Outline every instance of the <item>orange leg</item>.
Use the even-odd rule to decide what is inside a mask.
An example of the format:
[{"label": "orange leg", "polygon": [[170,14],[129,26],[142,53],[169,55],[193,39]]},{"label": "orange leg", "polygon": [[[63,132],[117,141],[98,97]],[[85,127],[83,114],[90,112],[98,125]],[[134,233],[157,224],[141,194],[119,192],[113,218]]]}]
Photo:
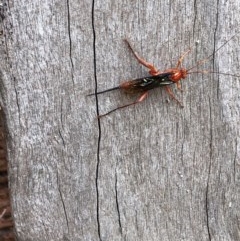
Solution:
[{"label": "orange leg", "polygon": [[138,53],[134,51],[131,45],[127,39],[125,39],[125,41],[127,44],[130,50],[131,50],[135,57],[138,61],[141,64],[149,69],[149,73],[154,76],[160,74],[161,72],[152,64],[146,61],[137,54]]},{"label": "orange leg", "polygon": [[109,114],[119,109],[121,109],[129,106],[134,105],[141,102],[145,99],[147,98],[148,93],[147,91],[143,93],[135,102],[122,106],[116,108],[102,115],[99,115],[98,118],[100,118]]},{"label": "orange leg", "polygon": [[[176,67],[176,69],[179,69],[180,68],[183,61],[183,60],[186,56],[191,50],[191,48],[190,48],[182,54],[178,60]],[[183,88],[182,90],[180,82],[176,82],[177,86],[177,88],[181,91],[183,91]],[[168,93],[172,96],[173,94],[171,91],[171,95],[168,89]],[[179,102],[178,100],[177,102]]]},{"label": "orange leg", "polygon": [[166,86],[165,85],[165,89],[167,92],[171,97],[173,99],[182,107],[184,107],[180,101],[175,97],[170,87]]},{"label": "orange leg", "polygon": [[176,83],[178,89],[183,92],[183,90],[179,81],[177,82]]}]

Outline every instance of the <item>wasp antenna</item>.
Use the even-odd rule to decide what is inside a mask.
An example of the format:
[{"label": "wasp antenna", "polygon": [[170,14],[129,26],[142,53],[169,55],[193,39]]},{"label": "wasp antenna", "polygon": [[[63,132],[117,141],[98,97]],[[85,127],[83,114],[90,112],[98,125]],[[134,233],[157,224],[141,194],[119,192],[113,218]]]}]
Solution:
[{"label": "wasp antenna", "polygon": [[213,73],[221,75],[230,76],[240,78],[240,75],[238,75],[227,73],[220,72],[214,71],[203,70],[201,71],[192,71],[187,73],[190,74],[196,74],[197,73],[202,74],[206,74]]},{"label": "wasp antenna", "polygon": [[236,36],[236,34],[234,35],[224,43],[216,50],[210,55],[204,59],[203,59],[199,61],[198,61],[196,65],[188,69],[187,71],[191,70],[197,67],[202,65],[206,62],[209,61],[210,57],[211,58],[222,48],[230,41]]}]

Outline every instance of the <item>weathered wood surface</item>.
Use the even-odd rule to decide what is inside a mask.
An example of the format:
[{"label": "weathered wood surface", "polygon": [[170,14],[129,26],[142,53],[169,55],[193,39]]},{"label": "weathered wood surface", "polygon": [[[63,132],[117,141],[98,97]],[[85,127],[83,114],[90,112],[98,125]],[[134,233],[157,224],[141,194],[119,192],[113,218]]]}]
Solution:
[{"label": "weathered wood surface", "polygon": [[[1,52],[1,103],[5,112],[8,131],[8,156],[10,164],[10,183],[13,212],[18,240],[95,240],[240,240],[240,157],[239,121],[240,105],[240,79],[228,76],[208,74],[189,75],[182,83],[184,93],[173,90],[185,107],[181,108],[161,90],[154,90],[145,102],[137,106],[121,110],[97,121],[96,116],[96,99],[85,95],[94,91],[95,85],[101,90],[118,85],[121,80],[145,76],[147,71],[137,63],[122,40],[127,37],[139,53],[161,69],[173,67],[181,53],[191,46],[193,50],[185,59],[184,66],[192,66],[200,59],[210,54],[234,34],[235,38],[215,55],[215,59],[199,69],[209,69],[215,71],[239,73],[240,34],[236,34],[239,28],[239,15],[240,7],[237,1],[137,1],[126,1],[96,0],[92,3],[86,0],[48,1],[9,1],[3,5],[3,30]],[[103,113],[132,99],[117,91],[98,96],[98,109]]]}]

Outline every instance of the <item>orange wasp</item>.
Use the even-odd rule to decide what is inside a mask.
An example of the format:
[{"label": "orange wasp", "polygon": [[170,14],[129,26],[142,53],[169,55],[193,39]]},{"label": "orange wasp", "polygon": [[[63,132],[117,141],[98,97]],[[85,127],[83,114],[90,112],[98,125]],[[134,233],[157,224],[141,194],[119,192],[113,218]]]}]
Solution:
[{"label": "orange wasp", "polygon": [[[147,98],[149,90],[159,87],[164,87],[164,88],[173,100],[174,100],[182,107],[183,107],[182,103],[175,97],[170,87],[171,84],[176,84],[178,89],[181,90],[180,80],[185,79],[188,74],[197,73],[214,73],[213,71],[192,71],[192,69],[199,67],[213,57],[215,53],[225,46],[235,35],[234,35],[217,49],[217,50],[206,58],[198,61],[196,65],[187,69],[181,67],[184,57],[189,53],[191,49],[189,49],[184,53],[181,56],[178,60],[175,68],[166,69],[165,71],[160,71],[152,64],[148,62],[139,56],[133,49],[129,41],[125,39],[125,41],[138,62],[144,66],[149,69],[150,76],[145,77],[131,80],[123,82],[119,86],[98,92],[87,95],[89,96],[99,94],[119,89],[124,91],[125,93],[134,94],[139,93],[140,95],[137,100],[133,102],[116,108],[104,114],[98,116],[98,118],[105,116],[115,111],[141,102]],[[214,72],[219,74],[228,75],[238,77],[240,77],[232,74]]]}]

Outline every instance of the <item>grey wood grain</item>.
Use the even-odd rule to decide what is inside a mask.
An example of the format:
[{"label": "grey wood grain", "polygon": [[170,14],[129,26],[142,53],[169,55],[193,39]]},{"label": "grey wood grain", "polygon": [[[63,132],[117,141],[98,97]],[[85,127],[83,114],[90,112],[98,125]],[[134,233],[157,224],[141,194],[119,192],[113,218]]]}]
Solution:
[{"label": "grey wood grain", "polygon": [[97,121],[96,108],[100,114],[136,99],[116,91],[97,96],[85,96],[93,92],[96,84],[98,91],[116,86],[122,81],[147,75],[147,70],[138,64],[124,42],[127,37],[137,52],[162,70],[175,66],[180,55],[191,46],[193,51],[184,59],[183,67],[189,68],[208,56],[232,36],[237,35],[215,55],[213,59],[197,69],[239,74],[239,4],[235,1],[173,1],[169,2],[151,1],[74,1],[9,1],[4,7],[3,32],[1,80],[1,103],[5,113],[8,132],[8,153],[12,202],[16,232],[18,240],[199,240],[239,240],[240,180],[239,123],[240,101],[240,78],[215,74],[191,74],[182,82],[183,94],[173,87],[175,95],[185,106],[181,109],[162,89],[153,90],[146,101],[138,105],[120,110]]}]

